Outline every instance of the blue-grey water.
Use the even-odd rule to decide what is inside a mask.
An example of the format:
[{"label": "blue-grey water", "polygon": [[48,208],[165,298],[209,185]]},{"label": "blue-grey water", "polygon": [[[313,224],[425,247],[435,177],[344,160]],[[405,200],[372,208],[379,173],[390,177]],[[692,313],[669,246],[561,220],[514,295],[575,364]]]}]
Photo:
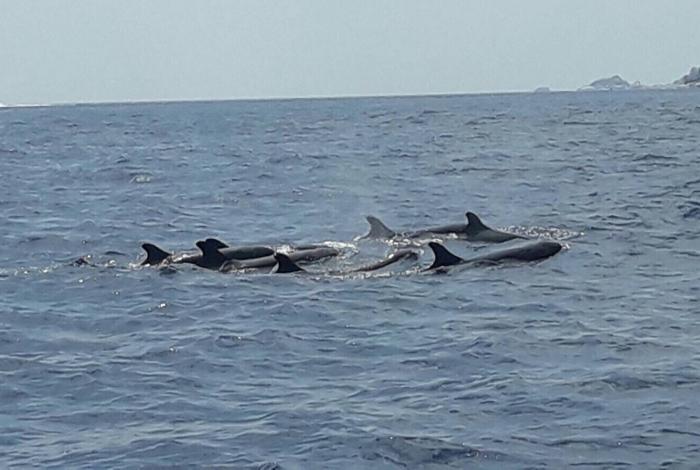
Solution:
[{"label": "blue-grey water", "polygon": [[[4,468],[242,468],[246,469],[543,468],[698,468],[700,455],[700,90],[353,99],[57,106],[0,109],[0,216],[0,466]],[[438,276],[418,273],[433,257],[426,249],[417,262],[403,262],[373,275],[335,276],[324,273],[378,259],[394,248],[384,242],[356,240],[368,229],[363,216],[373,213],[398,230],[463,221],[466,209],[479,213],[488,225],[563,241],[567,248],[546,262],[462,269]],[[174,269],[140,268],[141,243],[148,241],[179,252],[210,235],[234,243],[326,243],[341,249],[341,259],[310,266],[310,275],[224,274],[181,265]],[[485,253],[493,247],[448,239],[448,247],[462,256]],[[73,265],[82,256],[90,265]]]}]

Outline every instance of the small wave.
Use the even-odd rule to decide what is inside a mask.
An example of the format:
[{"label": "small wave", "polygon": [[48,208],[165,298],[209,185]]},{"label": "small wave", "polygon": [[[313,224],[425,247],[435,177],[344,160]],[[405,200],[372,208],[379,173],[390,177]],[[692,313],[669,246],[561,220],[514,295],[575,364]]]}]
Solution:
[{"label": "small wave", "polygon": [[238,347],[244,344],[244,342],[249,341],[249,338],[237,335],[229,334],[224,334],[218,336],[214,341],[215,345],[219,347],[228,349]]},{"label": "small wave", "polygon": [[508,227],[504,230],[536,239],[543,238],[559,241],[570,240],[584,236],[584,232],[575,231],[558,227],[545,227],[534,226],[530,227]]},{"label": "small wave", "polygon": [[692,431],[686,430],[682,430],[666,428],[664,428],[660,430],[661,433],[665,433],[676,434],[692,436],[700,438],[700,433]]},{"label": "small wave", "polygon": [[598,122],[590,121],[575,121],[571,120],[573,121],[565,121],[564,120],[563,125],[570,126],[588,126],[605,125],[609,125],[613,123]]},{"label": "small wave", "polygon": [[133,183],[139,184],[150,183],[152,180],[152,175],[146,174],[136,174],[131,178],[130,182]]},{"label": "small wave", "polygon": [[662,386],[662,382],[651,377],[638,377],[628,373],[616,372],[612,372],[600,378],[585,380],[580,383],[585,388],[595,388],[604,387],[619,391],[629,391],[642,390]]},{"label": "small wave", "polygon": [[365,457],[369,460],[379,459],[408,468],[416,468],[427,465],[459,465],[463,467],[475,459],[486,459],[494,461],[504,460],[505,456],[500,453],[483,451],[462,443],[458,444],[436,438],[407,436],[375,437],[373,449],[366,451]]},{"label": "small wave", "polygon": [[283,470],[283,468],[279,463],[273,462],[266,462],[262,464],[254,467],[258,470]]},{"label": "small wave", "polygon": [[688,189],[696,185],[700,185],[700,179],[693,179],[695,180],[688,181],[682,185],[682,187]]},{"label": "small wave", "polygon": [[24,155],[28,154],[26,152],[13,147],[8,148],[4,148],[0,147],[0,154],[15,155]]},{"label": "small wave", "polygon": [[[273,344],[277,346],[285,344],[289,341],[303,341],[304,338],[294,335],[286,331],[278,329],[264,328],[246,337],[240,339],[243,340],[249,340],[264,344]],[[285,306],[281,305],[273,306],[273,309],[277,309],[281,308],[286,310]]]},{"label": "small wave", "polygon": [[26,276],[31,277],[41,275],[49,274],[65,266],[54,262],[54,264],[44,266],[38,266],[9,268],[0,269],[0,278],[17,277],[24,277]]},{"label": "small wave", "polygon": [[683,218],[687,219],[689,218],[700,219],[700,207],[693,207],[683,213]]},{"label": "small wave", "polygon": [[676,161],[677,158],[663,155],[647,153],[647,154],[634,158],[633,161],[638,162],[663,162]]}]

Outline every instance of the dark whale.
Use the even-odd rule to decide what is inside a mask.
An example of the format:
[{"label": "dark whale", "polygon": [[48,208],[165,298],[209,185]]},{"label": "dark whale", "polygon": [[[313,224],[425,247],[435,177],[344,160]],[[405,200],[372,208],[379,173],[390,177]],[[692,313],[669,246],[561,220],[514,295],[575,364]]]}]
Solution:
[{"label": "dark whale", "polygon": [[[212,258],[211,250],[217,250],[225,258],[224,261],[232,259],[244,260],[273,255],[274,251],[271,247],[254,245],[250,246],[230,247],[225,243],[213,238],[207,238],[206,240],[197,242],[196,246],[200,249],[200,253],[192,252],[188,252],[175,254],[169,253],[153,244],[149,243],[143,243],[142,248],[146,251],[147,257],[141,264],[144,265],[156,265],[166,262],[178,264],[185,263],[194,264],[201,267],[211,269],[218,269],[222,263],[218,263],[216,255]],[[210,253],[208,257],[206,253]]]},{"label": "dark whale", "polygon": [[280,253],[275,253],[274,257],[276,264],[270,273],[286,273],[301,272],[305,272],[305,270],[299,266],[288,256],[284,254]]},{"label": "dark whale", "polygon": [[466,264],[495,264],[507,261],[521,261],[528,262],[541,260],[552,256],[556,254],[562,249],[562,245],[553,241],[537,240],[518,246],[506,249],[494,251],[485,255],[469,259],[464,259],[452,253],[440,243],[430,241],[429,246],[433,252],[435,258],[433,263],[425,270],[432,270],[444,267]]},{"label": "dark whale", "polygon": [[493,229],[484,224],[478,216],[471,212],[466,212],[467,224],[452,224],[405,232],[396,232],[389,228],[380,220],[373,216],[367,216],[367,220],[370,226],[370,231],[362,238],[395,239],[410,239],[428,236],[455,235],[460,238],[470,241],[479,242],[499,243],[515,239],[526,239],[526,237],[511,233]]},{"label": "dark whale", "polygon": [[418,252],[410,249],[400,249],[383,259],[374,263],[354,269],[348,272],[369,272],[378,270],[405,259],[418,259]]},{"label": "dark whale", "polygon": [[[312,245],[306,247],[298,248],[283,256],[289,259],[294,263],[299,262],[314,262],[322,259],[339,255],[340,253],[337,249],[325,246],[316,246]],[[280,253],[274,253],[271,255],[245,260],[232,259],[227,261],[221,265],[220,270],[224,272],[245,269],[256,269],[276,266],[278,263],[276,256]]]},{"label": "dark whale", "polygon": [[[141,265],[146,266],[153,266],[165,263],[189,263],[196,264],[201,257],[201,253],[196,252],[189,252],[171,253],[166,251],[152,243],[145,243],[141,245],[147,255],[145,260],[141,262]],[[221,248],[229,246],[220,241]]]},{"label": "dark whale", "polygon": [[[402,249],[379,261],[368,265],[346,271],[338,271],[327,273],[333,275],[341,275],[353,273],[376,271],[390,265],[398,262],[404,259],[418,259],[418,252],[407,249]],[[282,273],[305,272],[305,270],[299,266],[288,256],[277,252],[274,256],[277,263],[271,272],[274,273]]]}]

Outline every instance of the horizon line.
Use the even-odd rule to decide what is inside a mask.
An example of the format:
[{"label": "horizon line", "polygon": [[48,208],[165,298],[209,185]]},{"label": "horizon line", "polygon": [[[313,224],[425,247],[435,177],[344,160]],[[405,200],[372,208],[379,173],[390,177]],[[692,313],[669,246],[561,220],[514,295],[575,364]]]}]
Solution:
[{"label": "horizon line", "polygon": [[0,109],[17,108],[74,106],[126,105],[147,104],[207,103],[226,102],[254,102],[277,101],[326,100],[369,99],[386,98],[390,99],[413,98],[434,98],[462,96],[516,95],[521,94],[555,94],[559,93],[596,92],[662,91],[686,88],[688,86],[678,85],[668,88],[663,85],[653,85],[636,88],[614,90],[610,89],[587,89],[583,87],[576,89],[555,89],[544,86],[531,90],[511,90],[489,91],[461,92],[408,93],[386,94],[382,93],[374,94],[320,95],[296,96],[279,96],[216,98],[202,98],[129,99],[122,101],[111,100],[97,101],[60,101],[48,103],[24,103],[10,104],[0,102]]},{"label": "horizon line", "polygon": [[[22,103],[12,104],[0,102],[0,108],[4,107],[9,108],[91,105],[138,104],[163,104],[186,103],[225,102],[243,101],[247,102],[256,101],[279,101],[353,99],[386,98],[438,97],[482,95],[502,95],[535,93],[535,90],[502,90],[497,91],[455,92],[401,93],[394,94],[390,93],[366,94],[328,95],[290,96],[277,96],[218,98],[201,98],[129,99],[122,101],[111,100],[97,101],[59,101],[48,103]],[[546,87],[550,93],[571,92],[577,90],[559,89],[550,89]]]}]

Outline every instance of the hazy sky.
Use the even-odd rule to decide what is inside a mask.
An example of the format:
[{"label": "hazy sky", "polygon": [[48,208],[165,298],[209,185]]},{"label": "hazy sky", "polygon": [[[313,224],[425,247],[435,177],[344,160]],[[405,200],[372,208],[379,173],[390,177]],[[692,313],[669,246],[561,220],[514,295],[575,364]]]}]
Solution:
[{"label": "hazy sky", "polygon": [[691,65],[700,65],[700,0],[422,0],[295,0],[190,0],[0,0],[0,102],[11,104],[100,101],[156,100],[448,93],[529,90],[542,86],[560,89],[575,89],[598,78],[618,74],[630,81],[638,80],[648,84],[670,82],[687,72]]}]

